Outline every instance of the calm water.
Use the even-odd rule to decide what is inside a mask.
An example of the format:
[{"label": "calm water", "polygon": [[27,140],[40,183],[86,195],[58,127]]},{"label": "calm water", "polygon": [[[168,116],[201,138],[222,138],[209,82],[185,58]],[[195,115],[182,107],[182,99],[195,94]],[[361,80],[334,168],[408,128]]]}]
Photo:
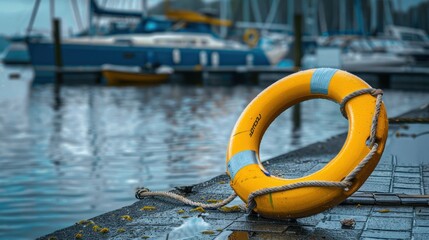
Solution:
[{"label": "calm water", "polygon": [[[166,190],[179,185],[194,184],[211,178],[225,171],[224,160],[229,135],[237,118],[249,101],[261,91],[263,87],[209,87],[164,85],[150,88],[89,86],[64,86],[59,105],[53,97],[53,85],[36,85],[29,91],[10,92],[5,81],[7,70],[3,69],[0,81],[0,96],[13,95],[5,100],[0,98],[0,208],[0,239],[26,239],[36,237],[96,215],[134,202],[134,189],[139,186],[145,186],[155,190]],[[286,111],[271,125],[263,139],[261,157],[266,159],[326,138],[347,130],[347,121],[343,119],[336,104],[323,100],[312,100],[302,104],[303,116],[302,129],[292,132],[290,111]],[[385,100],[389,114],[393,116],[429,101],[429,93],[386,91]]]}]

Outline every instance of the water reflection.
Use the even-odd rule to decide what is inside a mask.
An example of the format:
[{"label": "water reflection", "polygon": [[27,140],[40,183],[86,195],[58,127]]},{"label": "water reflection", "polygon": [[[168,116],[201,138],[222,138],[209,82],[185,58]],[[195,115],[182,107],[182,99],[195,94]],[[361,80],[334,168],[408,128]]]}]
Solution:
[{"label": "water reflection", "polygon": [[408,125],[402,125],[402,127],[396,130],[395,134],[391,138],[390,143],[387,147],[387,149],[391,154],[395,156],[398,165],[403,166],[414,166],[418,165],[427,164],[428,160],[426,151],[429,140],[429,132],[425,130],[427,130],[427,124],[410,124]]},{"label": "water reflection", "polygon": [[[0,173],[0,238],[20,237],[25,238],[38,236],[71,224],[75,222],[134,202],[134,189],[139,186],[146,186],[154,190],[165,190],[175,186],[194,184],[208,179],[225,171],[224,160],[229,135],[237,118],[247,104],[261,91],[262,87],[206,87],[166,85],[147,88],[136,88],[132,87],[112,88],[101,86],[63,86],[59,99],[55,99],[54,85],[34,85],[28,100],[19,101],[0,101],[0,159],[2,166]],[[301,105],[302,114],[302,128],[292,132],[291,115],[288,111],[278,117],[269,128],[262,142],[261,158],[266,159],[316,141],[325,139],[347,129],[347,121],[342,118],[337,105],[324,100],[307,101]],[[429,96],[425,93],[386,91],[385,96],[389,113],[394,115],[429,100]]]}]

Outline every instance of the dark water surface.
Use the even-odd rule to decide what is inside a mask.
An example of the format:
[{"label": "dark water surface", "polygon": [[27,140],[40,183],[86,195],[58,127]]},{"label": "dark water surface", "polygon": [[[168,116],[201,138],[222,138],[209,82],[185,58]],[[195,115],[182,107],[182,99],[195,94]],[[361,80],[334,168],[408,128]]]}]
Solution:
[{"label": "dark water surface", "polygon": [[[211,178],[225,171],[225,153],[229,136],[235,122],[243,109],[263,88],[242,86],[228,87],[212,87],[165,85],[147,88],[129,87],[116,88],[101,86],[63,86],[60,102],[55,101],[52,85],[34,85],[27,96],[17,96],[15,100],[0,100],[0,239],[25,239],[37,237],[73,223],[134,202],[134,189],[139,186],[146,186],[153,190],[166,190],[175,186],[194,184]],[[303,120],[301,129],[292,131],[291,111],[286,111],[270,126],[262,142],[261,158],[266,159],[329,137],[347,130],[347,121],[341,117],[338,105],[324,100],[312,100],[302,104]],[[384,97],[389,114],[393,116],[429,101],[429,93],[407,92],[389,90]],[[0,81],[0,96],[8,94],[8,89]]]}]

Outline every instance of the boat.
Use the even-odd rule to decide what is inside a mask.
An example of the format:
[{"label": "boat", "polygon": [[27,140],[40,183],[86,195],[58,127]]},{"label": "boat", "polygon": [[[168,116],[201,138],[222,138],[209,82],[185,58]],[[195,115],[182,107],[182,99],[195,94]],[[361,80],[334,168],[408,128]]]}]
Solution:
[{"label": "boat", "polygon": [[319,43],[319,46],[312,52],[305,54],[302,61],[304,68],[325,67],[340,67],[346,69],[350,69],[374,67],[386,67],[405,66],[413,63],[413,59],[407,56],[402,56],[389,52],[377,51],[367,38],[359,36],[334,36],[325,39]]},{"label": "boat", "polygon": [[385,50],[391,51],[399,55],[404,56],[408,56],[412,57],[417,65],[429,65],[429,39],[426,34],[425,30],[406,27],[394,26],[387,26],[382,39],[386,39],[382,42],[384,45],[388,44]]},{"label": "boat", "polygon": [[[165,16],[148,16],[142,17],[142,13],[123,13],[116,11],[101,9],[95,1],[91,0],[92,12],[99,15],[118,16],[122,15],[141,19],[132,32],[120,34],[94,35],[67,38],[62,40],[62,57],[64,66],[100,66],[104,64],[109,64],[126,66],[163,65],[174,67],[216,66],[242,66],[265,65],[275,65],[287,54],[287,48],[277,48],[272,46],[268,48],[258,47],[253,48],[239,42],[221,38],[212,30],[212,26],[230,26],[232,22],[214,18],[205,14],[183,10],[168,10]],[[47,55],[48,52],[53,52],[53,41],[48,39],[30,40],[28,44],[32,63],[36,69],[55,66],[54,61],[54,54]]]},{"label": "boat", "polygon": [[[212,66],[262,65],[275,65],[280,58],[279,55],[283,55],[281,50],[264,52],[261,48],[251,48],[232,41],[227,41],[206,33],[170,32],[158,32],[160,33],[137,34],[131,34],[108,36],[84,37],[65,39],[62,44],[63,65],[68,66],[99,66],[105,64],[112,64],[129,66],[138,65],[144,65],[147,63],[159,64],[173,66],[193,66],[197,65]],[[53,51],[53,43],[50,41],[30,41],[29,46],[32,64],[35,66],[54,66],[54,56],[45,54]]]},{"label": "boat", "polygon": [[371,44],[375,51],[380,52],[384,52],[396,54],[396,55],[405,57],[412,58],[416,65],[424,64],[429,64],[429,49],[425,49],[424,47],[420,46],[413,46],[401,40],[390,37],[373,37],[369,39],[369,43]]},{"label": "boat", "polygon": [[421,29],[406,27],[401,26],[389,25],[390,26],[386,26],[384,34],[387,36],[400,40],[404,42],[413,47],[421,47],[427,50],[429,50],[429,39],[425,31]]},{"label": "boat", "polygon": [[19,36],[15,37],[13,37],[9,39],[9,44],[5,50],[4,51],[2,61],[5,64],[12,65],[23,65],[30,64],[30,57],[28,51],[27,45],[25,41],[25,37]]},{"label": "boat", "polygon": [[168,81],[169,77],[173,72],[171,68],[164,66],[159,67],[154,70],[148,69],[143,69],[138,66],[122,66],[106,64],[102,66],[102,76],[106,79],[107,85],[151,85],[164,83]]}]

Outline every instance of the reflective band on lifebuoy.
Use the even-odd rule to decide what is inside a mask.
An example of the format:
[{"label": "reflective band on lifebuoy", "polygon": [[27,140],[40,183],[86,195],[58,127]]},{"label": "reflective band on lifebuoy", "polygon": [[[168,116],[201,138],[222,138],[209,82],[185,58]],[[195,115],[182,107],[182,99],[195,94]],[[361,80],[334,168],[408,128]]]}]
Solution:
[{"label": "reflective band on lifebuoy", "polygon": [[[240,198],[246,202],[250,193],[263,189],[287,185],[300,182],[313,181],[327,181],[340,182],[353,170],[370,151],[366,143],[370,133],[376,98],[368,94],[361,95],[352,99],[346,103],[345,108],[349,122],[349,130],[347,138],[341,150],[328,164],[318,171],[307,176],[295,179],[289,179],[272,176],[262,166],[259,159],[259,151],[260,143],[264,133],[274,119],[285,110],[295,104],[309,99],[320,98],[328,99],[339,103],[348,95],[358,90],[369,88],[370,86],[358,77],[341,70],[326,68],[303,71],[293,74],[278,81],[259,94],[246,108],[241,115],[234,128],[231,135],[227,153],[227,172],[231,179],[231,186]],[[366,180],[376,166],[384,149],[388,129],[387,114],[382,104],[378,121],[376,136],[378,146],[377,150],[370,160],[357,175],[348,189],[328,187],[305,187],[262,195],[255,198],[256,204],[255,211],[265,217],[278,219],[303,217],[318,213],[339,204],[358,189]]]},{"label": "reflective band on lifebuoy", "polygon": [[259,39],[259,34],[257,30],[255,29],[246,29],[243,36],[243,40],[247,45],[251,47],[255,47],[258,43]]}]

